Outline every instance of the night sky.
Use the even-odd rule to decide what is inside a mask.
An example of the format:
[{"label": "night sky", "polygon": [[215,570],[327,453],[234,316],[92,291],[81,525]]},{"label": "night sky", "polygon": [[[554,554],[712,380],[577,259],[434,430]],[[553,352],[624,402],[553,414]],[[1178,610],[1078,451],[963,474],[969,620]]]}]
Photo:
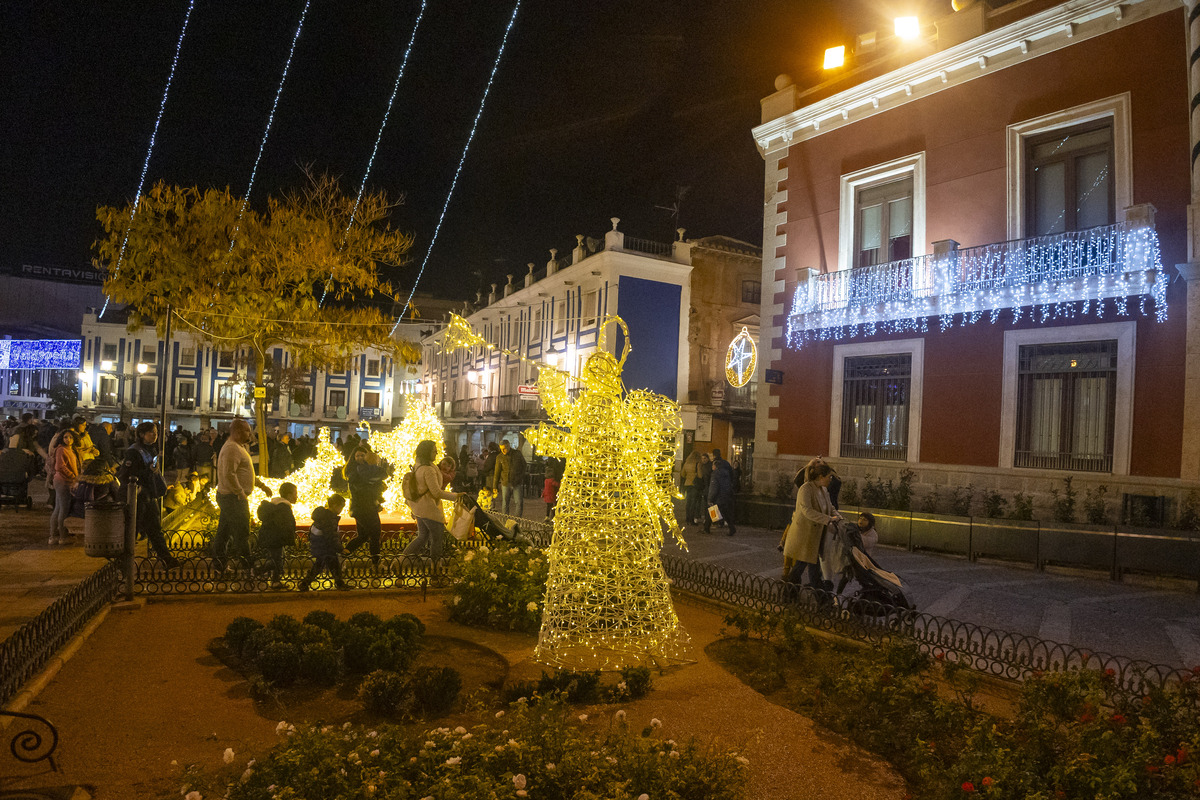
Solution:
[{"label": "night sky", "polygon": [[[778,72],[789,72],[804,86],[818,81],[821,50],[864,27],[850,2],[763,0],[757,2],[524,0],[453,201],[420,288],[460,299],[532,261],[543,267],[550,247],[570,250],[576,232],[599,237],[616,215],[627,234],[668,242],[679,225],[690,238],[719,234],[761,244],[762,164],[749,134]],[[186,0],[33,2],[5,0],[0,8],[0,162],[0,271],[28,264],[79,267],[91,261],[97,204],[124,204],[133,198],[187,4]],[[313,0],[254,185],[252,204],[302,181],[301,165],[342,176],[347,192],[357,192],[420,2]],[[304,1],[197,0],[148,173],[147,186],[158,180],[244,191]],[[399,286],[409,287],[430,240],[509,16],[511,2],[430,0],[368,185],[403,201],[392,220],[417,237],[410,264],[389,277]],[[654,206],[673,206],[679,187],[687,187],[678,219]]]}]

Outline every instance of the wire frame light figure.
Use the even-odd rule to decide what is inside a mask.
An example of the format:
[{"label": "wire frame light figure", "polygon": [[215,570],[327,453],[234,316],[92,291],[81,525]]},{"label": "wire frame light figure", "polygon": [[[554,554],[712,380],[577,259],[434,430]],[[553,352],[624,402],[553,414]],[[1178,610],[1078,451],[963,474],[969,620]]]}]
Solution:
[{"label": "wire frame light figure", "polygon": [[[370,432],[369,441],[372,449],[395,468],[395,474],[388,484],[383,496],[384,510],[388,513],[397,514],[406,519],[411,518],[411,512],[404,500],[401,485],[401,477],[414,463],[414,452],[420,442],[427,439],[435,442],[437,446],[434,465],[443,457],[444,427],[431,406],[422,399],[410,397],[403,422],[388,432]],[[447,511],[453,507],[452,503],[443,501],[443,510]]]},{"label": "wire frame light figure", "polygon": [[628,328],[618,316],[604,319],[622,327],[625,344],[620,359],[601,349],[589,356],[582,370],[584,388],[574,402],[569,398],[566,374],[546,367],[539,370],[539,390],[546,412],[558,428],[544,423],[524,433],[542,455],[566,458],[566,467],[559,492],[552,544],[548,552],[549,571],[542,624],[535,659],[560,668],[616,670],[635,665],[669,665],[690,661],[690,638],[679,624],[660,557],[664,524],[684,547],[674,515],[672,469],[681,425],[676,402],[641,389],[626,393],[620,376],[630,349]]},{"label": "wire frame light figure", "polygon": [[[327,499],[333,492],[331,488],[331,478],[335,469],[340,469],[344,463],[343,456],[332,442],[329,427],[323,427],[318,430],[316,452],[306,460],[300,468],[292,471],[284,479],[261,477],[262,482],[271,488],[276,495],[280,485],[286,481],[297,485],[298,499],[292,508],[297,519],[311,519],[312,510],[324,505]],[[256,488],[250,499],[251,512],[255,514],[258,504],[267,499],[266,494]]]}]

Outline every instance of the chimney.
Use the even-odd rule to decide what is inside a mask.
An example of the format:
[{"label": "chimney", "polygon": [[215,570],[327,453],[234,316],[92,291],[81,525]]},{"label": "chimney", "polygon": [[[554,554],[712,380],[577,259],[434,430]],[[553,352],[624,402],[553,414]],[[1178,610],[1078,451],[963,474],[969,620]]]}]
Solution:
[{"label": "chimney", "polygon": [[578,263],[587,257],[587,252],[584,243],[585,236],[581,234],[576,235],[577,241],[577,245],[573,252],[573,258],[572,263]]},{"label": "chimney", "polygon": [[557,260],[557,248],[552,248],[549,250],[551,257],[547,264],[547,277],[556,274],[558,265]]},{"label": "chimney", "polygon": [[607,232],[605,236],[605,250],[623,251],[624,234],[617,230],[620,219],[613,216],[610,220],[612,224],[612,230]]},{"label": "chimney", "polygon": [[490,305],[496,302],[497,296],[497,284],[492,282],[491,287],[491,291],[488,297],[488,304]]},{"label": "chimney", "polygon": [[513,275],[508,273],[507,278],[507,282],[503,290],[504,297],[511,295],[515,288],[513,285]]},{"label": "chimney", "polygon": [[534,281],[534,274],[535,265],[532,261],[527,264],[528,272],[524,279],[524,286],[527,287],[531,286]]}]

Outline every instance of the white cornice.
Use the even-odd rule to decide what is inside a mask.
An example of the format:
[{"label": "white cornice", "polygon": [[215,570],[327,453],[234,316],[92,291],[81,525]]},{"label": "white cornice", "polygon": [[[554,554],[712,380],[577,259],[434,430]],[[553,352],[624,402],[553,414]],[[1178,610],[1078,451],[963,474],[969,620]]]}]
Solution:
[{"label": "white cornice", "polygon": [[753,135],[760,152],[764,156],[785,149],[795,142],[806,140],[994,72],[1169,11],[1182,9],[1180,0],[1072,0],[919,60],[754,128]]}]

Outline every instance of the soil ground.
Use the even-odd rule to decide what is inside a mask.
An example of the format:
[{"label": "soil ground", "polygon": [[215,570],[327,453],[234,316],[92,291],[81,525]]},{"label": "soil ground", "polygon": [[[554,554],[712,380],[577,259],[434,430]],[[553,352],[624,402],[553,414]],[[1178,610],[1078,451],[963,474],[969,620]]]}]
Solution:
[{"label": "soil ground", "polygon": [[[113,610],[26,710],[46,717],[59,728],[58,773],[44,763],[29,766],[0,759],[0,792],[83,785],[99,800],[137,800],[178,796],[182,772],[189,763],[216,770],[227,747],[243,762],[268,751],[276,742],[275,725],[282,719],[298,724],[314,713],[330,725],[361,718],[360,706],[348,696],[297,702],[287,711],[251,699],[246,678],[217,659],[207,647],[235,616],[250,616],[265,621],[282,612],[301,618],[312,609],[328,609],[343,619],[358,611],[370,610],[385,618],[408,610],[423,620],[434,645],[426,657],[440,664],[449,657],[464,674],[464,689],[501,678],[511,681],[538,678],[543,668],[531,660],[534,640],[529,636],[466,628],[450,622],[440,596],[432,595],[424,603],[418,593],[315,593],[303,596],[156,598],[130,610]],[[664,738],[714,740],[750,759],[748,798],[900,799],[905,791],[902,779],[887,764],[766,699],[707,657],[704,648],[721,637],[721,613],[706,604],[677,598],[678,615],[693,641],[695,662],[655,674],[651,693],[639,701],[622,704],[635,731],[659,717]],[[592,724],[606,725],[617,705],[588,709]]]}]

